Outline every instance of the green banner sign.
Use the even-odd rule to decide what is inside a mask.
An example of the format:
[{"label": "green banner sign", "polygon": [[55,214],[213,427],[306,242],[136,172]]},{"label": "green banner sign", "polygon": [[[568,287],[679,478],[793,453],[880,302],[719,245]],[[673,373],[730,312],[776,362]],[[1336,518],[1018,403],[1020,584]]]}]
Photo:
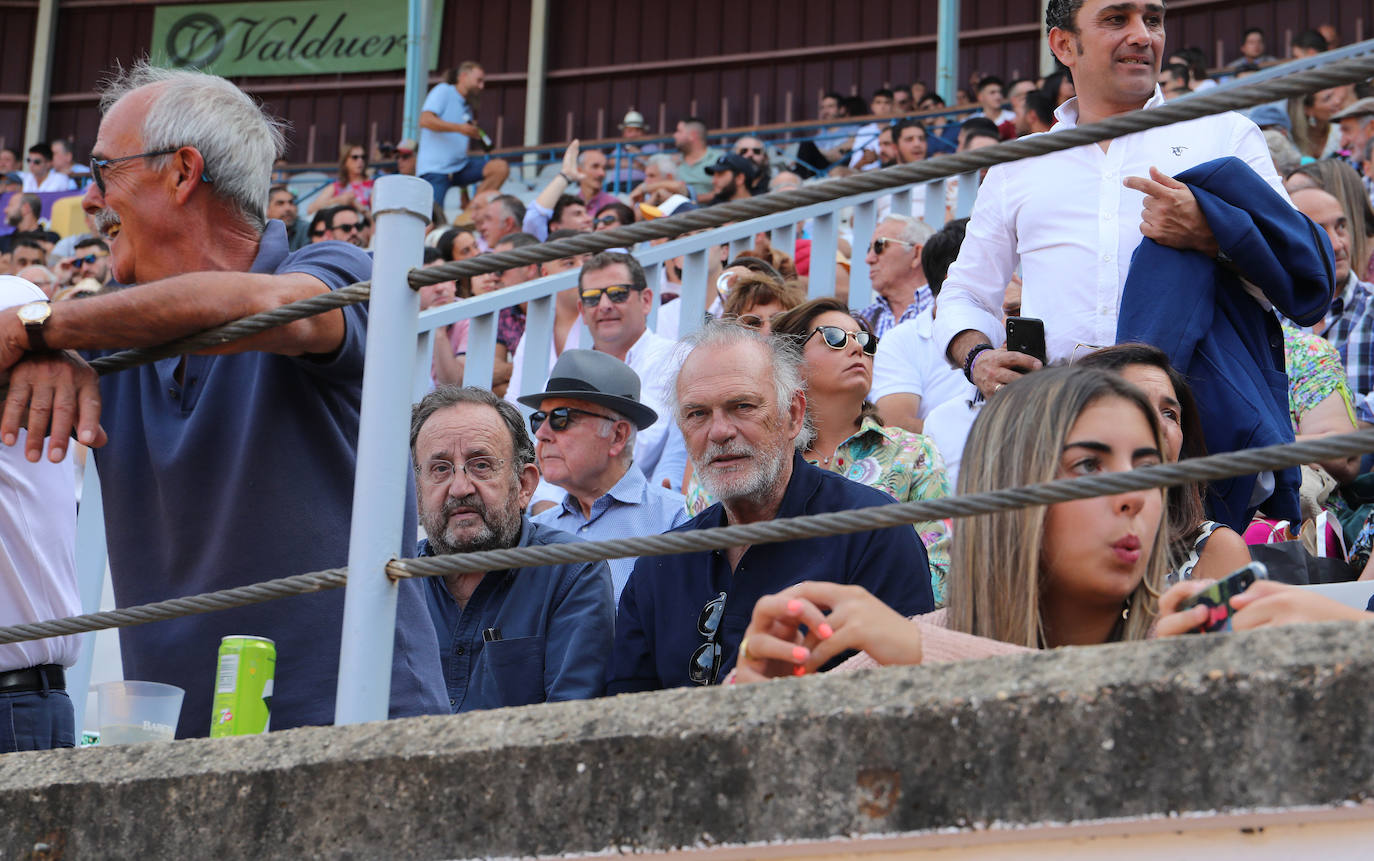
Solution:
[{"label": "green banner sign", "polygon": [[[273,76],[384,71],[405,68],[407,37],[407,19],[405,3],[361,3],[354,0],[287,0],[283,2],[236,3],[160,6],[154,11],[152,61],[163,66],[190,66],[225,76]],[[444,0],[431,0],[427,69],[433,71],[437,61]]]}]

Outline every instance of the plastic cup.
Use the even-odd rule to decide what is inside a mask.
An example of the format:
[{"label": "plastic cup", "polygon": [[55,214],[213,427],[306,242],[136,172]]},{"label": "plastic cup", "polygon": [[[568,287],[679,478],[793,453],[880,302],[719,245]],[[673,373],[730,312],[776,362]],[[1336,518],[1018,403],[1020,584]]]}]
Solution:
[{"label": "plastic cup", "polygon": [[178,687],[162,683],[142,681],[113,681],[94,686],[99,696],[98,720],[101,746],[173,740],[185,691]]}]

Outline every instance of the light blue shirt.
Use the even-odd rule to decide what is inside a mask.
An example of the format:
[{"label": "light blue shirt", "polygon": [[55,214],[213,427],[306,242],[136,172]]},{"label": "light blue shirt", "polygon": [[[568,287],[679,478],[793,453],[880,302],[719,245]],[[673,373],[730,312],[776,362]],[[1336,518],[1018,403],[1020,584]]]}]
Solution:
[{"label": "light blue shirt", "polygon": [[[530,518],[533,522],[559,529],[586,540],[603,540],[661,534],[687,521],[689,517],[684,508],[685,497],[680,493],[650,483],[639,468],[630,468],[610,490],[594,502],[589,517],[584,517],[579,503],[572,494],[566,494],[561,504]],[[638,558],[606,559],[610,568],[614,597],[617,602]]]},{"label": "light blue shirt", "polygon": [[[468,160],[469,137],[458,132],[439,132],[421,127],[416,171],[417,175],[434,174],[451,174],[461,170]],[[428,93],[422,107],[422,111],[431,111],[447,123],[470,123],[473,119],[472,109],[452,84],[440,83]]]}]

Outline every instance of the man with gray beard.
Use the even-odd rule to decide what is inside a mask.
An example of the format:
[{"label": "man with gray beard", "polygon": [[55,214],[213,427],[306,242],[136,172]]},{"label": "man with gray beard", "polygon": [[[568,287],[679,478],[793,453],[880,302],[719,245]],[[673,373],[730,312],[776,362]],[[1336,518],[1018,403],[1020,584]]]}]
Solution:
[{"label": "man with gray beard", "polygon": [[[427,602],[436,634],[452,712],[596,697],[602,693],[615,616],[610,573],[605,561],[599,562],[533,566],[500,571],[458,573],[424,580]],[[442,385],[413,408],[410,438],[420,519],[428,539],[419,545],[422,556],[577,542],[573,535],[530,521],[523,515],[539,479],[533,448],[517,409],[486,389]]]},{"label": "man with gray beard", "polygon": [[[927,556],[912,527],[903,526],[873,531],[677,555],[640,558],[620,598],[607,694],[716,683],[734,666],[741,639],[758,598],[808,579],[862,585],[899,612],[918,613],[934,609]],[[808,433],[799,346],[729,323],[711,323],[684,341],[686,355],[676,381],[676,419],[700,483],[718,502],[674,531],[703,529],[888,504],[890,496],[807,463],[800,455]]]}]

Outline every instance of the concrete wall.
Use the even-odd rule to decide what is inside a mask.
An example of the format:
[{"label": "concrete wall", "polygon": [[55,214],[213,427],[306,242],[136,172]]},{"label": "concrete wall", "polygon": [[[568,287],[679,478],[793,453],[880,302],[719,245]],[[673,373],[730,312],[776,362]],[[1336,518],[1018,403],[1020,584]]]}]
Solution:
[{"label": "concrete wall", "polygon": [[[841,674],[727,689],[691,690],[337,728],[312,728],[249,738],[11,755],[0,758],[0,857],[85,857],[457,857],[682,851],[724,857],[879,854],[1021,842],[1084,849],[1061,857],[1083,857],[1125,833],[1177,845],[1176,832],[1213,831],[1185,844],[1195,851],[1215,846],[1216,833],[1295,857],[1294,846],[1374,846],[1374,720],[1374,657],[1368,625],[1329,625],[1054,652],[971,663]],[[1265,825],[1274,827],[1266,843],[1252,838]]]}]

